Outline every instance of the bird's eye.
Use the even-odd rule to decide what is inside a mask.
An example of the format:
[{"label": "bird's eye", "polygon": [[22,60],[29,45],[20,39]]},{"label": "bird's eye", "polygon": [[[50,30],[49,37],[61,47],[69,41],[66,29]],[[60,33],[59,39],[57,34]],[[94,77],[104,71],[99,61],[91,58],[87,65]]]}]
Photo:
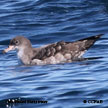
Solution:
[{"label": "bird's eye", "polygon": [[18,45],[19,43],[18,39],[17,41],[16,39],[15,44]]}]

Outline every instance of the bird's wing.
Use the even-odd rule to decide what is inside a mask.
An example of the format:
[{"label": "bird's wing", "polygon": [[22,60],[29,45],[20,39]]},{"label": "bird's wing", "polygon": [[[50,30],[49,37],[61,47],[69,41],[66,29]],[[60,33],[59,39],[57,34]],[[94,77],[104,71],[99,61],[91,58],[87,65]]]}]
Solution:
[{"label": "bird's wing", "polygon": [[93,36],[86,38],[73,42],[66,42],[62,41],[52,44],[50,44],[44,47],[41,47],[38,51],[38,53],[31,59],[38,59],[42,60],[52,56],[54,56],[58,53],[61,53],[63,55],[67,54],[71,54],[71,58],[75,58],[79,57],[78,58],[82,56],[85,52],[87,50],[94,44],[96,40],[100,38],[103,34],[99,34],[101,35]]},{"label": "bird's wing", "polygon": [[65,48],[63,47],[68,44],[68,42],[61,41],[56,43],[51,44],[38,48],[38,53],[31,59],[38,59],[42,60],[52,56],[54,56],[58,53],[64,53],[62,52],[67,49],[63,49]]}]

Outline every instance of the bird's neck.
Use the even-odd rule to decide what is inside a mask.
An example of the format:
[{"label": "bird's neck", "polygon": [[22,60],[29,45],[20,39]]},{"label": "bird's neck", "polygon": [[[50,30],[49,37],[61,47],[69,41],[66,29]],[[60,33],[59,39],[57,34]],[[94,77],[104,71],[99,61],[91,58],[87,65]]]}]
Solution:
[{"label": "bird's neck", "polygon": [[24,54],[25,50],[26,49],[22,48],[21,49],[17,51],[17,55],[20,60],[25,54],[25,52]]},{"label": "bird's neck", "polygon": [[18,58],[23,62],[21,63],[28,64],[29,64],[33,55],[33,49],[31,48],[25,47],[27,48],[22,47],[24,48],[20,48],[20,50],[18,50],[17,54]]}]

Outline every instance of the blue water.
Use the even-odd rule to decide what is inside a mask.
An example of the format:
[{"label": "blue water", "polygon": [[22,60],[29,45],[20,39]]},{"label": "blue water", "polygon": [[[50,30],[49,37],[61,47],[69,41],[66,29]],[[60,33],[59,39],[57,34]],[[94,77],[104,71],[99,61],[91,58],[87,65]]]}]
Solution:
[{"label": "blue water", "polygon": [[[0,108],[68,108],[108,108],[108,1],[106,0],[1,0],[0,3]],[[33,47],[38,47],[47,44],[62,40],[67,41],[73,41],[90,36],[99,34],[103,33],[104,35],[100,40],[96,42],[94,46],[87,51],[84,57],[104,57],[102,58],[70,63],[53,65],[39,66],[29,66],[19,65],[17,57],[15,51],[10,52],[7,54],[2,54],[3,49],[7,48],[10,40],[17,35],[23,35],[31,40]],[[22,98],[20,99],[41,100],[46,100],[49,102],[46,104],[34,104],[30,103],[26,104],[12,104],[8,105],[6,100],[15,98],[14,99]],[[104,103],[83,103],[84,100],[88,101],[89,100],[102,100]]]}]

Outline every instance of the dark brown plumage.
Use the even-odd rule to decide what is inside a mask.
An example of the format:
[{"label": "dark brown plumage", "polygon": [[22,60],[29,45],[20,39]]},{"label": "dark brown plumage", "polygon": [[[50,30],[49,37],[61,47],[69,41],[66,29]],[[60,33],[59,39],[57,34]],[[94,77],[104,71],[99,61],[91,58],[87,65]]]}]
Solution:
[{"label": "dark brown plumage", "polygon": [[86,38],[73,42],[67,42],[61,41],[50,45],[46,47],[41,49],[38,53],[38,54],[35,55],[32,59],[32,60],[34,59],[38,59],[43,60],[47,58],[47,57],[54,56],[58,53],[62,53],[64,55],[67,53],[71,54],[72,57],[70,58],[73,59],[81,57],[81,53],[82,53],[89,49],[97,40],[98,39],[104,34],[100,34],[96,36],[93,36]]}]

